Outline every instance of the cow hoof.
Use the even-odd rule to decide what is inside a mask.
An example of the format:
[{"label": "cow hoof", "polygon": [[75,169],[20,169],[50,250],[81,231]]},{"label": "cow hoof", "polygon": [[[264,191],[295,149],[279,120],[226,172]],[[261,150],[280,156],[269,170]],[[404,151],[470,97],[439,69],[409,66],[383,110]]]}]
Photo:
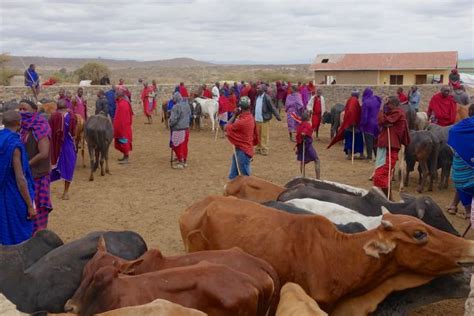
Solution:
[{"label": "cow hoof", "polygon": [[420,188],[416,188],[418,189],[416,190],[418,193],[422,193],[424,191]]},{"label": "cow hoof", "polygon": [[94,181],[94,179],[95,178],[91,177],[90,176],[89,181]]}]

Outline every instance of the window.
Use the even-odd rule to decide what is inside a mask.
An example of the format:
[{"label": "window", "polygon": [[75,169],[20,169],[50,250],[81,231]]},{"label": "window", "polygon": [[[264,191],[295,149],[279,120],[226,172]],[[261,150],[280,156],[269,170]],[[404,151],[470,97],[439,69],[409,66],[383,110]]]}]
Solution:
[{"label": "window", "polygon": [[403,85],[403,75],[390,75],[390,85]]},{"label": "window", "polygon": [[322,59],[321,63],[328,63],[329,59]]},{"label": "window", "polygon": [[427,83],[434,84],[438,84],[443,83],[443,75],[441,74],[428,74],[427,77]]},{"label": "window", "polygon": [[427,82],[427,75],[415,75],[415,84],[418,85],[426,84]]}]

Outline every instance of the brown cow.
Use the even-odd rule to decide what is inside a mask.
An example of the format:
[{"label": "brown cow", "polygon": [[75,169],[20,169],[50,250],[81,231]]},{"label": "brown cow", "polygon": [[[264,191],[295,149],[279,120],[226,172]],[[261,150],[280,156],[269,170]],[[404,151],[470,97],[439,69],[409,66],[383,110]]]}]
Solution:
[{"label": "brown cow", "polygon": [[[318,303],[326,312],[331,312],[340,300],[377,291],[379,286],[384,285],[384,292],[389,293],[395,290],[419,286],[420,280],[406,280],[413,285],[398,281],[400,273],[413,273],[425,279],[424,284],[438,275],[456,272],[461,269],[460,263],[474,263],[474,241],[469,241],[438,230],[413,217],[401,215],[385,214],[381,225],[375,229],[351,235],[338,232],[333,224],[322,216],[299,216],[278,211],[253,202],[227,197],[212,196],[190,206],[180,218],[181,234],[188,252],[213,249],[224,249],[237,246],[249,253],[265,260],[273,266],[279,275],[281,283],[294,282],[302,286]],[[369,309],[372,312],[384,297],[376,296]],[[392,285],[390,279],[397,280]],[[393,286],[387,291],[386,286]]]},{"label": "brown cow", "polygon": [[280,300],[277,311],[276,316],[327,316],[328,314],[320,309],[318,305],[311,297],[307,295],[305,291],[297,284],[289,282],[282,287],[280,296]]},{"label": "brown cow", "polygon": [[460,104],[457,104],[457,108],[456,119],[455,121],[456,123],[464,119],[469,117],[469,106],[465,106]]},{"label": "brown cow", "polygon": [[119,269],[113,266],[104,266],[94,273],[92,281],[85,293],[83,308],[78,315],[89,315],[129,306],[143,305],[159,298],[171,301],[186,307],[197,309],[211,315],[266,315],[258,313],[258,309],[261,291],[260,286],[256,280],[249,276],[224,265],[202,261],[194,265],[167,269],[134,276],[119,274]]},{"label": "brown cow", "polygon": [[279,195],[284,191],[284,188],[262,179],[252,176],[239,176],[234,179],[228,182],[224,187],[224,196],[234,196],[238,198],[243,199],[249,200],[261,203],[276,200]]},{"label": "brown cow", "polygon": [[97,251],[93,258],[85,265],[83,272],[83,277],[80,285],[73,297],[66,303],[65,310],[77,313],[81,311],[86,299],[85,294],[91,283],[94,277],[95,272],[106,266],[112,266],[118,269],[122,274],[140,275],[146,273],[181,267],[194,265],[202,261],[225,265],[232,269],[249,276],[257,282],[260,286],[260,294],[261,298],[258,309],[258,314],[263,315],[271,306],[271,311],[274,312],[278,298],[279,288],[279,282],[277,274],[271,266],[261,259],[252,256],[235,247],[228,250],[210,251],[206,251],[190,254],[167,257],[164,257],[159,250],[153,249],[146,252],[138,259],[131,261],[126,261],[107,252],[104,240],[100,238]]},{"label": "brown cow", "polygon": [[78,152],[80,147],[81,151],[81,152],[83,167],[86,167],[85,160],[84,161],[85,147],[85,132],[84,134],[85,128],[85,122],[81,115],[75,114],[76,121],[75,142],[75,147],[76,155]]}]

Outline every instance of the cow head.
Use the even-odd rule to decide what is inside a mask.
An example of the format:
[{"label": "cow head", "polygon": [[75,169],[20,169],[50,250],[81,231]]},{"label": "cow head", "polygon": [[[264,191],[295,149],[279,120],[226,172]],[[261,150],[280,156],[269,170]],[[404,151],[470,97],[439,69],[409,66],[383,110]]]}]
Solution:
[{"label": "cow head", "polygon": [[439,206],[431,197],[427,196],[417,197],[415,201],[416,213],[418,218],[423,220],[426,223],[436,228],[454,235],[459,236],[458,232],[452,225],[449,221],[444,214],[442,210]]},{"label": "cow head", "polygon": [[130,262],[115,256],[107,252],[105,240],[102,235],[100,236],[97,247],[96,255],[86,264],[83,270],[82,280],[79,287],[77,289],[72,298],[67,301],[64,308],[67,312],[79,313],[83,304],[86,300],[85,299],[87,289],[91,286],[95,274],[100,268],[108,266],[113,267],[125,274],[130,274],[133,270],[134,264],[130,263],[138,262],[143,259],[138,259]]},{"label": "cow head", "polygon": [[400,266],[415,272],[427,275],[439,275],[454,272],[459,270],[463,264],[470,264],[474,265],[474,242],[460,238],[434,228],[415,218],[403,215],[384,214],[382,223],[377,230],[377,237],[370,240],[364,245],[364,250],[367,255],[377,258],[388,255],[392,258],[392,262],[396,262]]}]

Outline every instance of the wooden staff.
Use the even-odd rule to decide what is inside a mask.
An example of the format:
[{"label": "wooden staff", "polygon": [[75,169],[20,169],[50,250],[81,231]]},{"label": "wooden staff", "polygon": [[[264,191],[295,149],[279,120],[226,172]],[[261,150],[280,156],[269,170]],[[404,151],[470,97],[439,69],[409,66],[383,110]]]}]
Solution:
[{"label": "wooden staff", "polygon": [[472,223],[469,223],[468,227],[466,229],[462,235],[463,239],[465,237],[472,225]]},{"label": "wooden staff", "polygon": [[302,176],[305,177],[305,135],[301,135],[303,136],[302,145],[302,157],[301,168]]},{"label": "wooden staff", "polygon": [[391,140],[390,133],[390,129],[387,125],[388,144],[388,160],[389,164],[388,179],[388,188],[387,197],[390,201],[391,187]]},{"label": "wooden staff", "polygon": [[352,148],[351,159],[353,165],[354,163],[354,158],[355,142],[355,126],[353,126],[352,131]]},{"label": "wooden staff", "polygon": [[236,150],[235,146],[233,146],[233,150],[234,158],[235,159],[238,173],[239,177],[241,174],[241,172],[238,159],[237,156]]}]

